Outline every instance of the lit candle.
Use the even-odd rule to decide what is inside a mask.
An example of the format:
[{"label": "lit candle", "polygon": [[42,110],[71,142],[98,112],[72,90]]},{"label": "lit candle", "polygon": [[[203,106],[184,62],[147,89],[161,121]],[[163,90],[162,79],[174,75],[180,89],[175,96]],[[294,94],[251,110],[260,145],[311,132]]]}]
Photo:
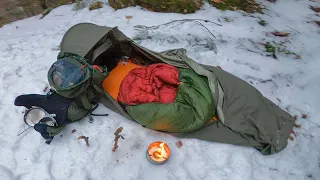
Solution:
[{"label": "lit candle", "polygon": [[147,158],[152,164],[156,164],[157,165],[165,163],[169,158],[170,156],[170,151],[169,147],[166,143],[158,141],[150,144],[147,151]]}]

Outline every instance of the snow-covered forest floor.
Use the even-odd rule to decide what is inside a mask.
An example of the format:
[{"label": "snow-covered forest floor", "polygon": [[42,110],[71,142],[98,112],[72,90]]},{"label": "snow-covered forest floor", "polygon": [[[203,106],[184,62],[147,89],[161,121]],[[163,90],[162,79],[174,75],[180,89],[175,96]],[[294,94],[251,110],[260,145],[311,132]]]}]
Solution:
[{"label": "snow-covered forest floor", "polygon": [[[320,3],[306,0],[282,0],[275,3],[264,1],[267,9],[264,14],[248,14],[238,11],[221,11],[207,4],[200,10],[193,14],[156,13],[145,10],[139,7],[132,7],[115,11],[107,5],[100,9],[90,11],[86,8],[78,11],[73,11],[73,5],[59,6],[42,19],[41,15],[14,22],[0,28],[0,180],[65,180],[85,180],[166,179],[179,179],[184,180],[195,179],[208,180],[219,179],[242,180],[256,179],[263,180],[271,179],[310,180],[320,179],[320,91],[320,27],[312,21],[320,19],[319,14],[310,9],[309,5],[320,6]],[[146,129],[135,123],[130,121],[102,106],[96,112],[109,112],[109,117],[95,117],[93,124],[87,119],[68,125],[59,136],[54,139],[50,145],[45,144],[39,133],[31,129],[20,136],[16,136],[27,127],[22,120],[23,108],[15,107],[13,103],[17,95],[34,93],[43,94],[43,90],[47,84],[47,71],[56,58],[62,36],[72,26],[81,22],[88,22],[111,27],[116,26],[129,37],[144,46],[156,51],[160,51],[177,48],[185,48],[192,59],[203,64],[218,66],[252,84],[268,98],[293,115],[297,115],[297,122],[302,128],[295,128],[296,135],[293,141],[289,141],[288,147],[279,153],[269,156],[264,156],[252,148],[189,139],[178,139],[168,135]],[[150,143],[158,140],[165,141],[171,147],[172,155],[167,163],[159,166],[150,164],[146,158],[146,149]],[[115,130],[120,126],[124,128],[123,133],[124,139],[119,139],[119,147],[116,152],[112,151]],[[90,137],[90,147],[86,146],[84,142],[76,139],[81,135]],[[281,37],[273,35],[273,31],[288,32],[287,36]],[[178,140],[182,140],[183,146],[179,149],[175,144]],[[199,19],[196,21],[170,21],[183,19]],[[261,26],[261,20],[266,22],[265,26]],[[275,47],[281,50],[273,53]],[[76,128],[75,134],[70,132]],[[131,19],[125,18],[131,15]]]}]

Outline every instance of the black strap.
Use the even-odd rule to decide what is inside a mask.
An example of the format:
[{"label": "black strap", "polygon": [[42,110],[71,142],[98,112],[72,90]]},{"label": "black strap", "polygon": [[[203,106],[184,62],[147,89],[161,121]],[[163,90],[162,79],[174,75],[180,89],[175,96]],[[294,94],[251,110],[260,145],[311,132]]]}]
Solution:
[{"label": "black strap", "polygon": [[91,113],[92,116],[108,116],[110,114],[95,114]]},{"label": "black strap", "polygon": [[92,111],[91,109],[89,113],[91,114],[86,115],[89,117],[89,122],[91,123],[95,120],[91,117],[94,116],[108,116],[108,114],[96,114],[92,113],[96,108],[97,110],[97,108],[99,105],[97,102],[94,108],[92,108]]},{"label": "black strap", "polygon": [[92,113],[94,110],[98,108],[99,104],[97,103],[94,108],[92,108],[91,112],[90,110],[90,115],[95,116],[107,116],[110,114],[96,114]]}]

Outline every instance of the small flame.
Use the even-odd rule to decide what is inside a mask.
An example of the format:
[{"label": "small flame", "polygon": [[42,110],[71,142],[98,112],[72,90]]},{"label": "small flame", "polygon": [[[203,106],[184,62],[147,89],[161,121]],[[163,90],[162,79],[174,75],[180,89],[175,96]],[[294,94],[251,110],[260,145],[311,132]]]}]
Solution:
[{"label": "small flame", "polygon": [[161,147],[156,149],[158,150],[155,152],[154,151],[154,156],[159,157],[157,158],[162,158],[164,155],[164,150],[165,152],[164,147],[164,142],[162,142],[159,146]]}]

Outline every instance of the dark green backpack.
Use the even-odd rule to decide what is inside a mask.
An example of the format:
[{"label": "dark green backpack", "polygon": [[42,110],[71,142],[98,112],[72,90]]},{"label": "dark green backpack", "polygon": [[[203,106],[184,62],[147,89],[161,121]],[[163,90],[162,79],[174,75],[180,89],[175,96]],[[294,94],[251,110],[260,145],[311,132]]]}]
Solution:
[{"label": "dark green backpack", "polygon": [[68,98],[72,99],[72,102],[68,109],[67,120],[69,122],[74,122],[79,120],[90,114],[96,108],[101,97],[104,96],[104,90],[102,86],[103,81],[109,74],[106,67],[89,64],[87,60],[80,56],[79,55],[67,52],[59,52],[56,63],[53,63],[48,72],[47,78],[50,85],[53,91],[62,96]]}]

